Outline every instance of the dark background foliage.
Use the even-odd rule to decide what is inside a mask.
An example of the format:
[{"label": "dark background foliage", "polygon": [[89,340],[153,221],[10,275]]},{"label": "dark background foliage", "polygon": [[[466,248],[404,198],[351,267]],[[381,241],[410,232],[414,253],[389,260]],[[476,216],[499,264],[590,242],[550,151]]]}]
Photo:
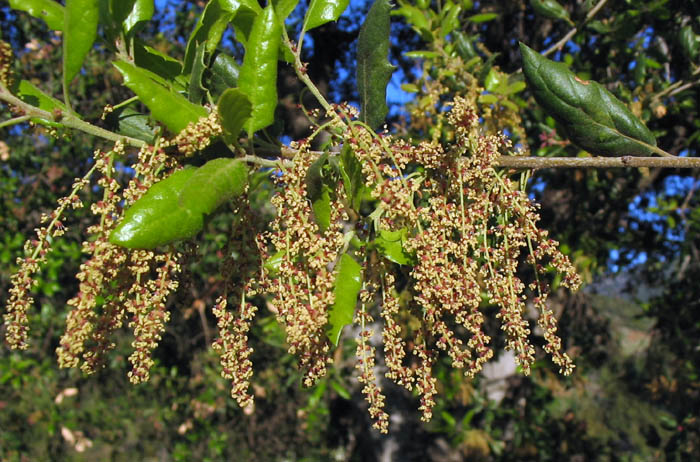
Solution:
[{"label": "dark background foliage", "polygon": [[[227,228],[226,215],[213,220],[198,247],[190,249],[189,274],[172,302],[172,320],[156,353],[157,365],[148,384],[131,386],[125,374],[130,338],[124,332],[107,368],[92,377],[58,369],[52,355],[66,319],[65,300],[77,290],[75,275],[80,263],[80,230],[85,228],[86,211],[78,214],[41,274],[31,317],[32,349],[21,353],[0,348],[0,460],[132,460],[137,453],[144,460],[578,460],[696,460],[700,455],[700,423],[694,410],[700,408],[700,290],[698,178],[694,171],[622,169],[616,170],[554,170],[537,172],[531,183],[533,196],[542,204],[543,227],[561,241],[589,284],[581,294],[553,296],[561,334],[578,367],[573,377],[563,379],[544,358],[527,378],[507,366],[509,359],[470,382],[441,363],[436,372],[443,383],[433,422],[419,424],[414,398],[388,385],[387,391],[393,431],[385,438],[371,431],[357,382],[352,377],[351,344],[338,352],[336,368],[312,390],[301,390],[293,359],[284,352],[283,335],[272,316],[260,315],[253,329],[256,411],[244,413],[231,399],[209,346],[216,327],[209,310],[217,290],[218,263]],[[698,82],[698,63],[683,53],[678,36],[681,26],[690,25],[700,34],[700,1],[612,1],[554,57],[598,81],[642,114],[663,148],[677,155],[697,156],[700,129],[698,84],[679,92],[665,91],[676,82]],[[51,138],[44,130],[20,126],[0,129],[10,154],[0,162],[0,293],[6,294],[13,264],[43,211],[48,211],[86,169],[93,150],[103,145],[81,133],[58,134],[70,140]],[[496,12],[499,17],[484,23],[463,22],[463,32],[474,38],[477,52],[505,73],[519,70],[518,40],[540,51],[558,41],[571,27],[536,15],[527,1],[480,1],[472,13]],[[312,31],[308,52],[310,77],[334,100],[357,100],[354,82],[354,43],[368,3],[354,2],[341,20]],[[60,92],[60,42],[39,22],[2,5],[0,12],[1,35],[17,52],[16,72],[57,96]],[[98,120],[103,106],[129,97],[101,47],[91,53],[74,95],[81,113]],[[154,47],[182,59],[185,43],[204,2],[166,2],[143,34]],[[289,67],[280,67],[282,134],[293,139],[305,136],[309,125],[297,107],[300,87]],[[540,147],[540,134],[557,127],[531,100],[521,110],[531,150],[538,155],[576,156],[579,150],[563,143]],[[392,59],[409,81],[416,65],[401,53],[423,46],[421,38],[397,16],[393,25]],[[592,2],[579,0],[565,5],[576,22],[584,17]],[[392,123],[407,117],[400,107],[392,107]],[[221,43],[231,55],[239,51],[229,37]]]}]

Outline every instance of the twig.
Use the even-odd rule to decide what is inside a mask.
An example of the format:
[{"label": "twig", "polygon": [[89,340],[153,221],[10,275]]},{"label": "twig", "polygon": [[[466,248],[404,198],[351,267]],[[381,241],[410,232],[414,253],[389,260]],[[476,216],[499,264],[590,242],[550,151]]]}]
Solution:
[{"label": "twig", "polygon": [[573,158],[563,157],[531,157],[499,156],[495,163],[500,167],[539,169],[544,168],[641,168],[646,167],[675,168],[700,168],[700,157],[638,157],[634,156]]},{"label": "twig", "polygon": [[73,128],[89,134],[115,142],[120,140],[127,145],[135,147],[141,147],[147,144],[146,142],[138,139],[118,134],[96,126],[82,120],[70,112],[63,112],[59,115],[48,112],[38,108],[23,101],[10,93],[4,86],[0,86],[0,100],[18,108],[23,112],[23,116],[27,116],[57,123],[67,128]]},{"label": "twig", "polygon": [[[562,47],[577,33],[579,29],[575,26],[561,39],[544,52],[542,54],[543,56],[547,56],[556,50],[560,49]],[[587,14],[584,20],[579,27],[582,27],[590,21],[599,11],[605,4],[608,0],[600,0]]]}]

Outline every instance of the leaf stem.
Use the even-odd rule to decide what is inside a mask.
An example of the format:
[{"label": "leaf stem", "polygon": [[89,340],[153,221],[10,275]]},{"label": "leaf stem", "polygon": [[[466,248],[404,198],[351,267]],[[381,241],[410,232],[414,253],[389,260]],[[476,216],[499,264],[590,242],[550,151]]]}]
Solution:
[{"label": "leaf stem", "polygon": [[3,122],[0,122],[0,128],[3,128],[15,125],[20,123],[25,122],[31,119],[31,118],[32,117],[24,115],[26,116],[21,116],[10,119]]}]

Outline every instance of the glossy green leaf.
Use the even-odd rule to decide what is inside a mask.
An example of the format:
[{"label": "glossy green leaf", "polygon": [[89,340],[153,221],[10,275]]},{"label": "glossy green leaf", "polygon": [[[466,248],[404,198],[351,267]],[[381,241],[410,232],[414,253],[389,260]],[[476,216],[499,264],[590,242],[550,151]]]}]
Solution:
[{"label": "glossy green leaf", "polygon": [[305,16],[303,30],[310,30],[332,21],[336,21],[345,10],[349,4],[349,0],[311,0],[310,4]]},{"label": "glossy green leaf", "polygon": [[227,26],[235,16],[240,5],[238,1],[234,0],[210,0],[207,4],[194,29],[188,40],[185,54],[184,65],[184,73],[189,74],[192,68],[199,44],[206,44],[206,52],[211,53],[216,49]]},{"label": "glossy green leaf", "polygon": [[286,19],[294,10],[298,4],[300,0],[272,0],[273,7],[280,21],[280,22],[284,23]]},{"label": "glossy green leaf", "polygon": [[153,118],[161,122],[170,130],[177,133],[183,129],[191,122],[196,122],[199,118],[208,116],[204,107],[189,102],[184,96],[172,91],[152,78],[150,73],[124,61],[117,61],[113,63],[124,77],[124,84],[132,90],[149,109]]},{"label": "glossy green leaf", "polygon": [[625,105],[598,83],[593,81],[582,81],[563,64],[551,61],[521,43],[520,47],[523,58],[523,72],[536,100],[561,126],[574,144],[594,154],[613,156],[636,155],[650,155],[656,145],[656,140],[648,129]]},{"label": "glossy green leaf", "polygon": [[252,112],[252,105],[249,99],[241,90],[236,88],[226,90],[221,96],[218,103],[218,112],[224,132],[224,138],[227,143],[237,143],[240,134],[245,124],[251,116]]},{"label": "glossy green leaf", "polygon": [[554,0],[530,0],[530,4],[535,12],[537,14],[550,19],[558,19],[566,21],[571,25],[575,25],[571,20],[568,12],[561,4]]},{"label": "glossy green leaf", "polygon": [[210,161],[197,169],[184,186],[180,193],[178,205],[192,212],[207,215],[213,212],[221,205],[231,199],[240,196],[244,191],[248,182],[248,169],[246,164],[240,160],[227,158],[219,158]]},{"label": "glossy green leaf", "polygon": [[53,0],[9,0],[11,8],[24,11],[36,18],[43,19],[50,29],[59,31],[63,30],[64,18],[64,7]]},{"label": "glossy green leaf", "polygon": [[361,106],[361,119],[374,129],[383,124],[388,110],[386,103],[386,89],[392,74],[396,68],[388,62],[391,5],[388,0],[375,0],[368,13],[359,35],[357,49],[357,83]]},{"label": "glossy green leaf", "polygon": [[178,201],[180,192],[196,170],[190,167],[176,172],[165,179],[155,184],[125,212],[124,217],[112,232],[109,239],[112,244],[134,249],[152,249],[179,240],[194,236],[203,226],[203,217],[193,213],[179,206]]},{"label": "glossy green leaf", "polygon": [[337,346],[343,329],[346,325],[352,323],[355,309],[360,291],[362,287],[362,267],[351,257],[347,254],[343,254],[338,264],[334,288],[335,302],[329,313],[329,337],[333,344]]},{"label": "glossy green leaf", "polygon": [[127,17],[123,21],[124,31],[128,34],[133,31],[136,26],[140,23],[150,21],[154,13],[154,0],[135,0],[132,8]]},{"label": "glossy green leaf", "polygon": [[63,45],[63,76],[64,94],[68,94],[67,90],[72,79],[79,73],[85,58],[92,47],[97,35],[97,29],[99,18],[99,0],[66,0],[64,12]]},{"label": "glossy green leaf", "polygon": [[147,192],[126,211],[122,220],[110,235],[110,242],[124,247],[138,249],[151,249],[196,235],[203,227],[205,218],[225,202],[240,195],[245,189],[248,177],[247,167],[243,162],[233,159],[218,158],[208,162],[200,168],[189,167],[179,171],[152,186]]},{"label": "glossy green leaf", "polygon": [[401,229],[396,231],[380,230],[379,235],[375,238],[374,243],[380,251],[388,260],[401,265],[407,265],[412,264],[416,261],[410,254],[404,251],[403,244],[407,237],[408,232],[406,228]]},{"label": "glossy green leaf", "polygon": [[252,28],[239,76],[239,87],[249,98],[252,104],[252,116],[245,126],[250,136],[256,131],[266,127],[274,122],[274,115],[277,104],[277,70],[278,52],[281,41],[282,26],[271,5],[269,5],[253,22]]}]

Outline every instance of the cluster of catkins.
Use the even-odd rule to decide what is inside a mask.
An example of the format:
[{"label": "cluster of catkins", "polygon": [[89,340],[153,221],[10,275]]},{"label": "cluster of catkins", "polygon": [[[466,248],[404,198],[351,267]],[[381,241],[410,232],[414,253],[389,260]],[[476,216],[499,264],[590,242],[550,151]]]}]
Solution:
[{"label": "cluster of catkins", "polygon": [[[430,420],[437,390],[433,368],[442,351],[465,375],[473,377],[493,355],[490,336],[484,332],[484,306],[495,306],[508,349],[515,352],[518,364],[527,375],[535,357],[525,312],[528,299],[539,312],[538,324],[544,331],[546,350],[565,375],[575,367],[562,347],[553,313],[546,305],[550,272],[562,274],[562,285],[576,291],[581,282],[568,259],[558,251],[558,244],[537,227],[537,206],[495,164],[497,156],[510,154],[511,146],[505,136],[483,133],[473,104],[458,96],[445,120],[454,134],[452,142],[427,141],[416,145],[371,131],[354,119],[350,106],[342,106],[334,127],[346,129],[335,141],[351,151],[361,169],[374,211],[368,217],[352,209],[341,180],[330,194],[330,225],[320,229],[308,197],[307,172],[318,156],[305,141],[293,144],[293,162],[280,162],[272,178],[279,188],[271,201],[277,216],[264,228],[252,224],[261,218],[248,205],[244,196],[238,200],[236,219],[222,266],[226,289],[212,309],[220,332],[212,347],[220,354],[223,376],[232,382],[232,395],[244,408],[254,404],[249,390],[253,369],[248,335],[257,307],[250,301],[262,295],[286,332],[288,352],[297,356],[307,387],[325,375],[333,354],[326,327],[333,304],[338,260],[349,248],[348,235],[356,235],[369,242],[382,232],[400,233],[402,249],[409,260],[403,266],[389,260],[377,246],[365,245],[350,251],[362,265],[363,281],[355,314],[358,377],[377,428],[386,433],[389,421],[377,375],[378,370],[399,385],[418,392],[423,420]],[[37,238],[27,243],[27,257],[19,260],[5,317],[7,342],[15,348],[26,348],[26,316],[33,279],[51,246],[48,237],[62,234],[64,227],[58,219],[66,208],[83,206],[77,195],[97,169],[105,197],[91,207],[99,223],[89,228],[83,250],[90,256],[79,271],[80,292],[67,303],[73,307],[57,352],[60,364],[93,372],[112,345],[108,337],[128,319],[134,333],[131,380],[137,383],[148,379],[152,353],[169,318],[165,303],[168,295],[177,288],[178,254],[173,251],[132,251],[111,245],[107,238],[120,216],[119,202],[132,203],[177,163],[160,149],[144,148],[139,154],[136,176],[123,191],[114,179],[113,159],[124,150],[119,143],[111,153],[97,152],[95,167],[74,188],[37,231]],[[192,155],[221,130],[214,116],[202,120],[165,145],[176,145],[181,154]],[[528,285],[518,277],[524,264],[531,266],[534,281]],[[383,369],[376,367],[377,346],[383,349]],[[377,327],[381,330],[381,346],[374,340]]]}]

